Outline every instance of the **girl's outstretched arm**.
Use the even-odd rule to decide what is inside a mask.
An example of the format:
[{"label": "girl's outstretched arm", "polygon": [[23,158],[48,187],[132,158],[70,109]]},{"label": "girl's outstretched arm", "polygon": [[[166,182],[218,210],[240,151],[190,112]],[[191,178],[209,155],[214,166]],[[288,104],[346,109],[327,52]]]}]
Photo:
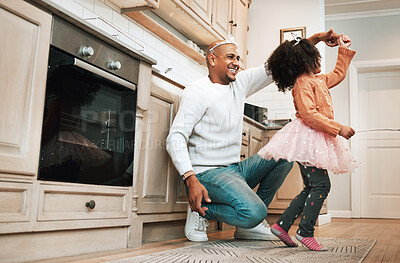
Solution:
[{"label": "girl's outstretched arm", "polygon": [[340,46],[338,52],[338,56],[336,65],[334,70],[325,75],[321,75],[321,77],[325,77],[325,80],[328,88],[331,88],[337,85],[342,81],[343,81],[346,76],[350,63],[354,56],[356,52],[352,50],[351,50],[347,48],[351,45],[351,41],[349,37],[341,35],[339,39]]}]

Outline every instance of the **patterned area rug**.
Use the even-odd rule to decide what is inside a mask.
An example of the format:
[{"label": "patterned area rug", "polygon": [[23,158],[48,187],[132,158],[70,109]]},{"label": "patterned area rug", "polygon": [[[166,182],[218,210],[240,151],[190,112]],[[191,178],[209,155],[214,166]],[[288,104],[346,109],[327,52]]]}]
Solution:
[{"label": "patterned area rug", "polygon": [[322,262],[326,263],[333,262],[347,263],[362,262],[363,260],[375,244],[375,240],[357,239],[350,239],[316,238],[320,243],[330,249],[325,252],[316,252],[310,251],[296,240],[295,240],[300,246],[293,248],[286,247],[281,241],[268,241],[236,240],[232,239],[228,240],[222,240],[198,244],[193,246],[140,256],[110,261],[110,263],[129,263],[133,262],[148,263],[220,263],[224,262],[235,263],[233,262],[242,263],[246,262],[253,263],[282,263],[297,262],[318,263]]}]

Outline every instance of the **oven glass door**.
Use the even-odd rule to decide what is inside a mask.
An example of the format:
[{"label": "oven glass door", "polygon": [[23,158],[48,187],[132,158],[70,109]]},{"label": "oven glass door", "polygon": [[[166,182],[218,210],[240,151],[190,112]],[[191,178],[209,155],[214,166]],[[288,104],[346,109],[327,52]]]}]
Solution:
[{"label": "oven glass door", "polygon": [[91,184],[127,186],[132,185],[136,100],[136,90],[129,88],[98,74],[78,66],[74,58],[56,49],[51,46],[46,93],[41,145],[41,154],[39,164],[39,179],[44,180]]}]

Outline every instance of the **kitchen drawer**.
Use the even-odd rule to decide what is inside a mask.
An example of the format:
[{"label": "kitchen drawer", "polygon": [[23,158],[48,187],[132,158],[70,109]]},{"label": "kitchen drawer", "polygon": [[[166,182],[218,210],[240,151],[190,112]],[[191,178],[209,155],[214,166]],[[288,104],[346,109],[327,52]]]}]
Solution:
[{"label": "kitchen drawer", "polygon": [[129,207],[131,198],[129,198],[130,193],[128,189],[118,189],[100,186],[73,186],[51,185],[40,185],[38,220],[39,221],[70,220],[105,219],[128,218],[129,214]]},{"label": "kitchen drawer", "polygon": [[30,215],[32,199],[32,194],[33,188],[32,184],[26,183],[20,183],[0,182],[0,222],[26,222],[30,220]]},{"label": "kitchen drawer", "polygon": [[249,157],[248,154],[248,145],[242,143],[241,147],[240,160],[242,161],[247,158]]},{"label": "kitchen drawer", "polygon": [[242,142],[245,141],[243,142],[248,142],[249,140],[249,127],[245,126],[245,124],[244,124],[242,132]]}]

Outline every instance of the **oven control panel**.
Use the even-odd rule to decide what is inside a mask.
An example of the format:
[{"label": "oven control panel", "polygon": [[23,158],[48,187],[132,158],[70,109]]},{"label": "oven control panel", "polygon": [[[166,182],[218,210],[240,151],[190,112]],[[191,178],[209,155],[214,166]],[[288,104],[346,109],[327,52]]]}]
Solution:
[{"label": "oven control panel", "polygon": [[51,44],[56,47],[67,52],[76,57],[89,63],[136,84],[138,83],[139,61],[123,52],[111,46],[95,36],[68,22],[54,15]]}]

